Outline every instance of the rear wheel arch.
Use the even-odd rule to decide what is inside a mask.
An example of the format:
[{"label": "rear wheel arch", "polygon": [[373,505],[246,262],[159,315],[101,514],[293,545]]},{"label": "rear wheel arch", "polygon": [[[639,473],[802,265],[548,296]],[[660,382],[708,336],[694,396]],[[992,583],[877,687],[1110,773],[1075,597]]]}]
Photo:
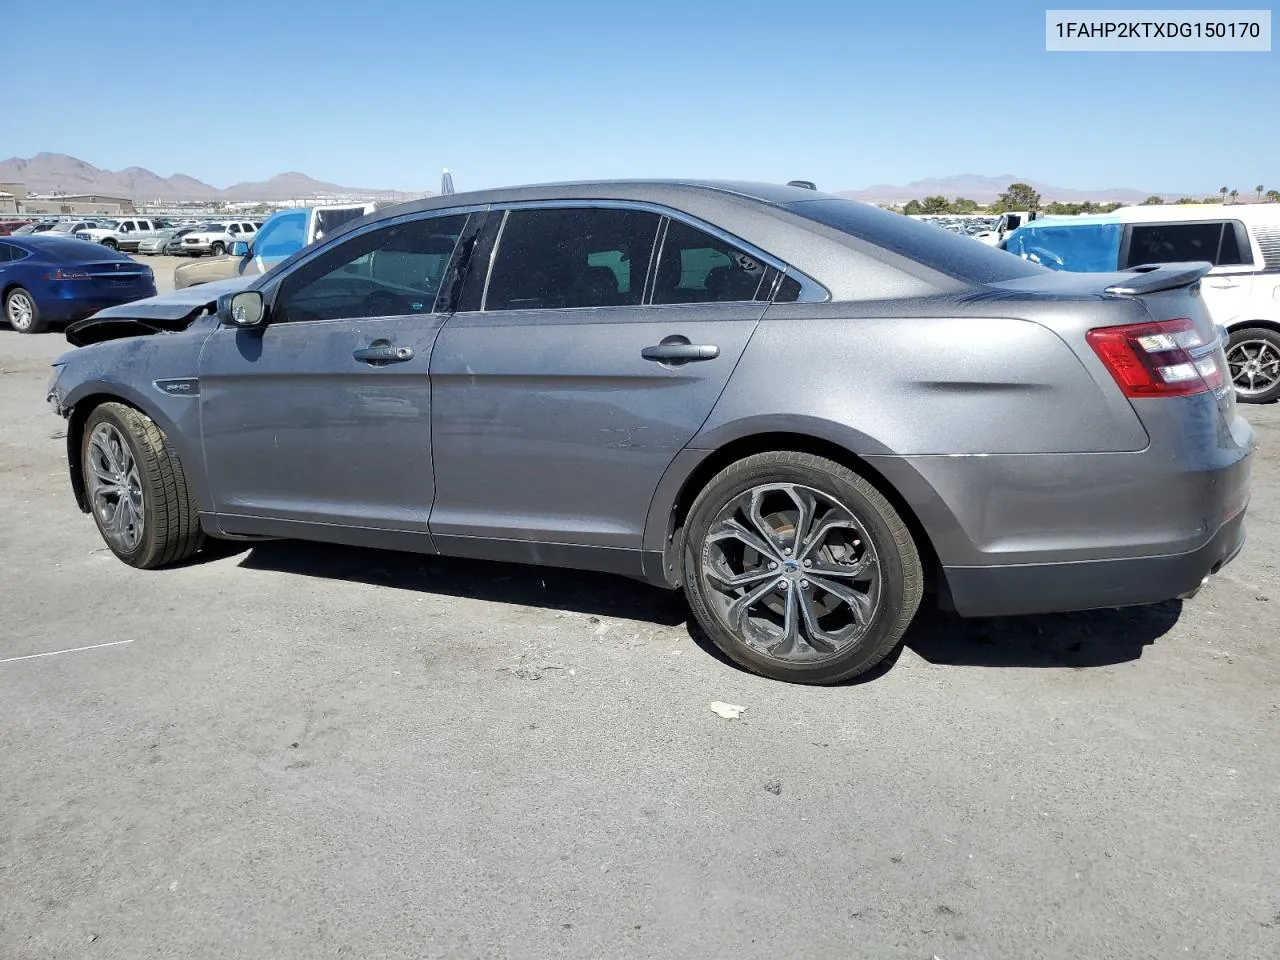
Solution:
[{"label": "rear wheel arch", "polygon": [[1240,330],[1252,328],[1261,328],[1280,333],[1280,322],[1268,319],[1248,319],[1234,321],[1226,327],[1229,333],[1234,333]]},{"label": "rear wheel arch", "polygon": [[669,508],[664,507],[666,528],[662,554],[662,579],[674,587],[683,581],[684,527],[694,502],[711,480],[729,465],[756,454],[771,452],[795,452],[815,455],[841,464],[864,478],[878,490],[902,517],[917,545],[925,572],[926,589],[938,587],[941,569],[930,535],[913,507],[891,483],[865,459],[835,441],[805,433],[782,431],[769,431],[750,434],[736,438],[717,448],[695,466],[681,484]]}]

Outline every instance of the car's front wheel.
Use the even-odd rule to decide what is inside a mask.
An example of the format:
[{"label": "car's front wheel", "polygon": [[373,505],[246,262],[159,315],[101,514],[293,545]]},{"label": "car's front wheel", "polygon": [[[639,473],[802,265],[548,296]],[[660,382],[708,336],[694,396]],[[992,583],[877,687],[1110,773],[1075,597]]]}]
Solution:
[{"label": "car's front wheel", "polygon": [[22,287],[16,287],[9,291],[4,300],[5,316],[11,327],[19,333],[41,333],[47,328],[47,322],[41,319],[39,307],[31,293]]},{"label": "car's front wheel", "polygon": [[114,239],[109,237],[102,240],[101,244],[111,250],[117,250],[119,246],[118,242]]},{"label": "car's front wheel", "polygon": [[866,673],[896,648],[920,604],[924,576],[917,548],[904,521],[892,505],[868,480],[833,460],[797,452],[769,452],[745,458],[716,475],[694,501],[685,529],[685,591],[695,617],[718,648],[741,666],[774,679],[811,684],[836,683]]},{"label": "car's front wheel", "polygon": [[210,251],[213,256],[220,256],[224,254],[225,250],[225,246],[220,242],[216,242],[211,245]]},{"label": "car's front wheel", "polygon": [[1227,349],[1228,364],[1239,401],[1247,403],[1267,403],[1280,399],[1280,332],[1264,327],[1246,327],[1232,331]]},{"label": "car's front wheel", "polygon": [[150,569],[187,559],[201,548],[203,537],[196,506],[191,496],[181,462],[157,424],[136,409],[118,403],[108,402],[96,407],[87,418],[81,443],[81,460],[86,494],[95,522],[106,544],[118,558],[135,567]]}]

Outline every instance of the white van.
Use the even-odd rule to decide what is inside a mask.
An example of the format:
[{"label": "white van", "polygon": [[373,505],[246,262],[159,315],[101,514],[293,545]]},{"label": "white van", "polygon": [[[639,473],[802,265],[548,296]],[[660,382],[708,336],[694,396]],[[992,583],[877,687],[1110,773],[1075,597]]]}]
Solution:
[{"label": "white van", "polygon": [[1228,359],[1238,397],[1242,402],[1263,403],[1280,399],[1280,203],[1140,206],[1121,208],[1109,214],[1072,218],[1042,218],[1023,225],[998,244],[1001,248],[1054,269],[1087,272],[1122,270],[1145,264],[1208,260],[1214,267],[1200,283],[1204,301],[1215,321],[1229,331]]}]

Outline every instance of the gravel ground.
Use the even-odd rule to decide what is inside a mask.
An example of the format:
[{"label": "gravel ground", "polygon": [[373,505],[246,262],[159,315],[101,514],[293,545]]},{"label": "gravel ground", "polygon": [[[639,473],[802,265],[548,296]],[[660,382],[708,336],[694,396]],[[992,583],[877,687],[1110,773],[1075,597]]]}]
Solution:
[{"label": "gravel ground", "polygon": [[[42,402],[48,361],[67,346],[60,336],[24,337],[0,329],[0,958],[60,958],[698,958],[1255,958],[1280,956],[1280,703],[1277,445],[1280,407],[1246,409],[1261,435],[1246,551],[1193,601],[1125,611],[984,622],[922,613],[893,668],[860,685],[814,690],[761,680],[730,667],[691,637],[679,597],[613,577],[290,543],[268,544],[153,573],[117,563],[70,499],[60,422]],[[724,720],[708,709],[713,700],[746,706],[740,719]]]}]

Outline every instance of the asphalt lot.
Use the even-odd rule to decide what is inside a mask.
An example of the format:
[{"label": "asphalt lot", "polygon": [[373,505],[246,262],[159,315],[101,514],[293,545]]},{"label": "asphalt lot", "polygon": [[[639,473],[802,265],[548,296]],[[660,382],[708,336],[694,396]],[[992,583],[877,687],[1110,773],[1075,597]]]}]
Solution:
[{"label": "asphalt lot", "polygon": [[[1280,572],[1280,407],[1246,408],[1261,437],[1246,551],[1193,601],[1125,611],[981,622],[922,613],[892,669],[865,683],[826,690],[789,686],[749,676],[720,661],[691,637],[680,598],[626,580],[568,572],[289,543],[266,544],[159,572],[134,571],[115,560],[70,498],[61,428],[42,400],[49,359],[68,347],[60,335],[23,337],[1,329],[0,358],[0,958],[594,958],[612,956],[670,958],[1255,958],[1280,956]],[[713,715],[712,700],[746,706],[738,721]]]}]

